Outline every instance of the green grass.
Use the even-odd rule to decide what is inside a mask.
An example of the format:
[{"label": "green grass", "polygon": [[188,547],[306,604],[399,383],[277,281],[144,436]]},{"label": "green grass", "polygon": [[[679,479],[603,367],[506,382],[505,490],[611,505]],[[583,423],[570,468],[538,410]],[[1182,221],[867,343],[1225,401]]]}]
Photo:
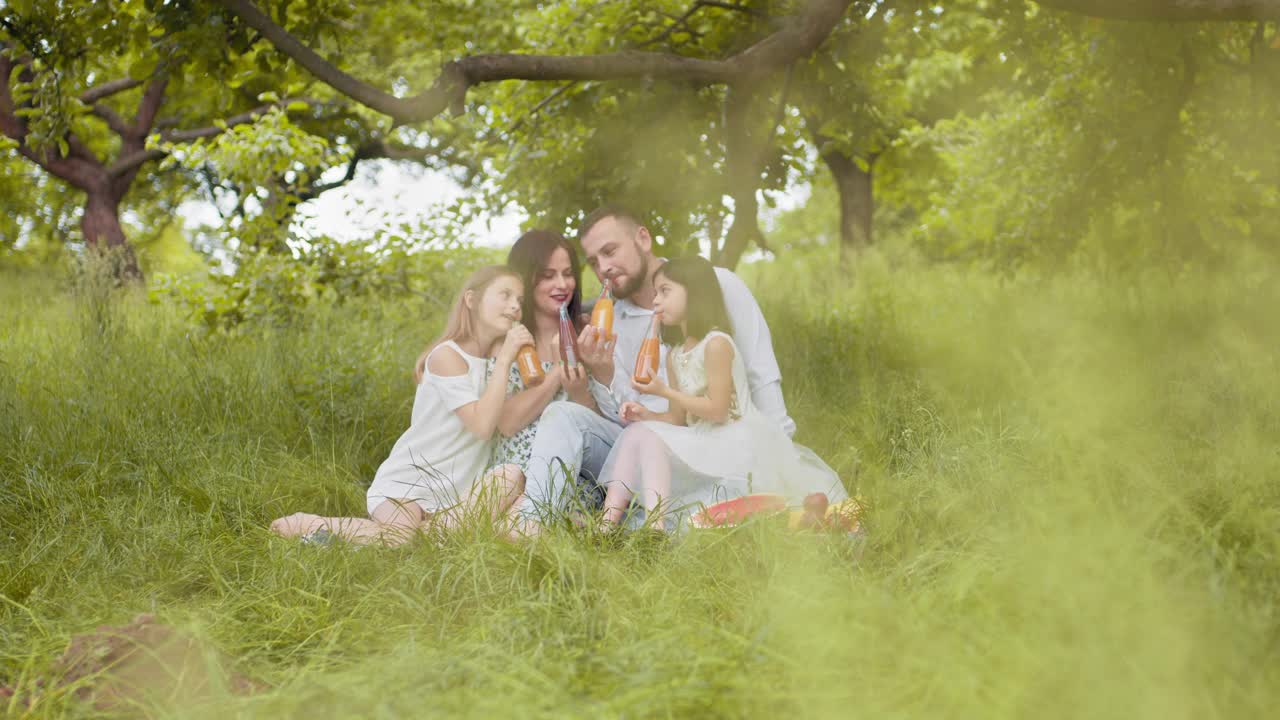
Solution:
[{"label": "green grass", "polygon": [[[128,300],[88,313],[83,295],[50,286],[47,278],[0,274],[0,682],[26,688],[48,674],[71,635],[147,611],[191,631],[272,689],[249,699],[221,693],[199,706],[160,704],[153,715],[335,718],[447,715],[543,717],[1263,717],[1280,705],[1280,327],[1280,274],[1267,258],[1243,258],[1237,268],[1106,276],[1088,271],[1002,275],[871,257],[853,287],[797,260],[749,273],[772,324],[800,439],[823,454],[873,506],[862,546],[780,534],[764,526],[663,542],[639,535],[618,543],[564,532],[514,546],[475,532],[395,550],[307,547],[268,536],[266,523],[286,511],[360,514],[365,484],[407,421],[412,395],[409,367],[440,320],[391,302],[317,308],[292,327],[205,337],[163,308]],[[36,718],[92,714],[56,691],[29,712]]]}]

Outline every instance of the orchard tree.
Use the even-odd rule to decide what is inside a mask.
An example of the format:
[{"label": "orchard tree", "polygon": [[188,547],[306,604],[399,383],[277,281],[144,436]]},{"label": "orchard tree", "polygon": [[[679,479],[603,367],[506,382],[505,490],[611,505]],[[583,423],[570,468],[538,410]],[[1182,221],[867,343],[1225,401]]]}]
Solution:
[{"label": "orchard tree", "polygon": [[[768,177],[778,186],[786,179],[777,154],[769,151],[774,132],[758,115],[765,107],[770,117],[781,118],[786,69],[821,45],[853,0],[778,3],[720,2],[507,4],[496,14],[492,4],[472,3],[487,24],[462,39],[437,34],[436,69],[427,75],[428,87],[413,95],[408,88],[425,84],[421,76],[382,73],[376,81],[361,79],[344,52],[342,69],[325,57],[334,40],[286,13],[270,15],[248,0],[217,0],[286,55],[336,91],[405,125],[434,125],[447,110],[462,111],[475,88],[475,149],[494,158],[494,146],[507,146],[492,164],[512,179],[498,183],[538,217],[567,224],[589,204],[622,194],[634,204],[650,204],[669,238],[685,243],[699,224],[714,225],[726,219],[723,197],[733,198],[732,222],[719,261],[732,266],[758,232],[755,194]],[[557,83],[537,100],[509,88],[485,87],[509,80]],[[546,135],[538,118],[563,108],[571,121]],[[381,3],[360,8],[361,17],[378,18],[389,12]],[[460,19],[457,3],[442,3],[452,19]],[[449,26],[443,18],[429,27]]]},{"label": "orchard tree", "polygon": [[[404,125],[431,125],[448,109],[460,114],[474,89],[476,151],[501,172],[499,187],[542,219],[565,223],[598,198],[620,194],[653,203],[669,234],[686,239],[701,225],[719,262],[732,266],[750,242],[762,240],[755,218],[758,190],[785,183],[787,170],[801,167],[796,137],[801,130],[785,107],[794,103],[843,193],[842,244],[855,249],[870,240],[872,166],[906,132],[938,120],[929,89],[954,87],[976,60],[955,47],[963,32],[941,41],[928,37],[944,20],[919,19],[923,13],[949,14],[945,6],[911,2],[858,2],[815,0],[811,2],[721,2],[512,5],[500,15],[485,3],[444,3],[432,9],[443,26],[481,8],[487,24],[463,43],[434,29],[425,33],[435,45],[421,50],[436,66],[418,74],[376,75],[377,69],[335,65],[334,40],[325,37],[320,6],[304,18],[281,10],[265,12],[250,0],[217,0],[286,55],[341,94]],[[1276,16],[1277,0],[1053,1],[1042,5],[1075,13],[1130,20],[1237,20]],[[476,88],[511,79],[555,84],[534,95],[510,85],[484,93]],[[387,14],[384,2],[356,10],[365,19]],[[855,38],[843,46],[829,35],[846,31]],[[717,227],[732,219],[721,246]],[[994,4],[1017,13],[1024,3]],[[867,20],[879,12],[880,25]]]},{"label": "orchard tree", "polygon": [[[261,241],[279,249],[279,225],[286,224],[296,204],[352,179],[359,161],[386,156],[431,163],[446,155],[438,143],[402,144],[384,119],[334,100],[333,93],[272,51],[271,45],[253,31],[234,22],[223,7],[201,0],[16,0],[0,5],[0,130],[10,162],[23,161],[81,194],[78,228],[88,249],[114,251],[122,278],[139,279],[138,259],[122,225],[122,209],[132,206],[146,216],[150,210],[176,206],[172,191],[237,192],[240,211],[227,229],[251,244]],[[320,182],[323,171],[344,164],[347,172],[330,183]],[[166,185],[166,193],[138,190],[143,184],[153,189]]]}]

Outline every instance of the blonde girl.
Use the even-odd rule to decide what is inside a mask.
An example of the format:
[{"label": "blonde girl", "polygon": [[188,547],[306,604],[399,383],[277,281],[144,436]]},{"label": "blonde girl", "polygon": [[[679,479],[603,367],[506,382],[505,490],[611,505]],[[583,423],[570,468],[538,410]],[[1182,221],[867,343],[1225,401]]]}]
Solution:
[{"label": "blonde girl", "polygon": [[[299,512],[272,522],[271,529],[281,535],[321,541],[337,536],[355,543],[403,544],[431,522],[440,522],[446,527],[454,527],[466,512],[479,511],[499,521],[522,491],[518,469],[502,466],[485,473],[507,392],[506,379],[520,347],[534,342],[530,332],[520,324],[523,292],[520,276],[505,266],[487,266],[475,272],[467,280],[450,313],[444,333],[421,354],[414,369],[417,386],[411,422],[377,472],[367,492],[368,518],[331,518]],[[489,382],[488,359],[494,359],[493,382]]]}]

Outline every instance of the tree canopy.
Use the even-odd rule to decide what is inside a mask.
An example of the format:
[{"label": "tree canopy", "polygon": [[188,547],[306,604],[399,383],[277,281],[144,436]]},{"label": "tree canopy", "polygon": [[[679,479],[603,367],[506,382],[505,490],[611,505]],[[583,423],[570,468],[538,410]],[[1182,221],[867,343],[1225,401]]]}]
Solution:
[{"label": "tree canopy", "polygon": [[837,224],[828,233],[848,261],[884,234],[911,238],[931,254],[1013,260],[1124,236],[1143,252],[1221,252],[1229,237],[1257,238],[1277,191],[1276,156],[1251,140],[1275,130],[1277,2],[1265,0],[922,2],[918,0],[784,0],[534,3],[289,0],[23,0],[0,7],[0,114],[7,182],[25,189],[0,232],[0,249],[75,242],[123,249],[126,274],[137,275],[122,216],[157,217],[193,195],[213,199],[224,212],[224,231],[238,248],[289,254],[288,225],[295,207],[355,177],[358,162],[385,157],[449,170],[472,189],[472,214],[516,204],[536,223],[569,230],[587,208],[618,199],[644,210],[671,254],[702,248],[729,267],[750,251],[805,243],[764,232],[760,218],[779,195],[799,187],[831,188]]}]

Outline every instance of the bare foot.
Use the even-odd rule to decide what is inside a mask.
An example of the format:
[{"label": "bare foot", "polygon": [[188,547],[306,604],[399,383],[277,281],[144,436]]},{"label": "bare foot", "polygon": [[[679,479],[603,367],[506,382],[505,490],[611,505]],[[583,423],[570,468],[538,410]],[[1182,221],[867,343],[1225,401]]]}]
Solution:
[{"label": "bare foot", "polygon": [[296,513],[274,520],[270,526],[271,531],[284,537],[298,537],[309,533],[325,525],[325,518],[318,515],[306,513]]}]

